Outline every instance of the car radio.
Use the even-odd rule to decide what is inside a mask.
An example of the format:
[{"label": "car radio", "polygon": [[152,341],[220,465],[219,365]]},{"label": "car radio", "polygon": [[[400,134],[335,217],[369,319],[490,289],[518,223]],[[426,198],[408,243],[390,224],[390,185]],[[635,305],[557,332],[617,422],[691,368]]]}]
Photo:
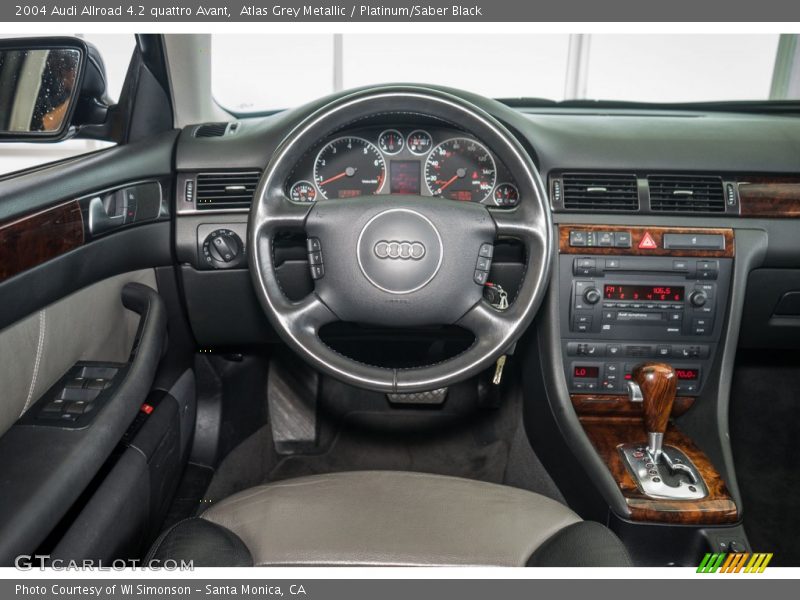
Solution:
[{"label": "car radio", "polygon": [[574,393],[592,393],[623,394],[626,389],[625,382],[636,365],[649,360],[669,361],[675,368],[678,378],[678,392],[684,395],[697,395],[701,390],[704,374],[709,371],[721,332],[731,274],[732,260],[728,258],[680,258],[668,256],[633,256],[562,254],[560,258],[560,291],[562,300],[560,312],[563,360],[570,391]]}]

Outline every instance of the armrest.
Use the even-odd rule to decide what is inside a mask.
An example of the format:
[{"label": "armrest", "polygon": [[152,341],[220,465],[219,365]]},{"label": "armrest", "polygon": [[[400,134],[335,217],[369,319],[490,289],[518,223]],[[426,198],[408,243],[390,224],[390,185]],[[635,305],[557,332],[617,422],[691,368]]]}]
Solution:
[{"label": "armrest", "polygon": [[81,429],[62,428],[18,422],[0,438],[0,479],[2,486],[0,497],[0,565],[11,565],[17,555],[34,551],[56,525],[94,477],[122,437],[150,390],[165,343],[167,318],[164,303],[154,290],[139,283],[129,283],[122,290],[123,305],[142,316],[129,368],[113,397],[106,403],[88,426]]}]

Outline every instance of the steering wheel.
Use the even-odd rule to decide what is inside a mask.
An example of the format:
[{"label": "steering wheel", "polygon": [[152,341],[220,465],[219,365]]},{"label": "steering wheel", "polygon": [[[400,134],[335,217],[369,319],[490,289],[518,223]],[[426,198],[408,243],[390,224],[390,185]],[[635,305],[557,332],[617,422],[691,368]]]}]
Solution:
[{"label": "steering wheel", "polygon": [[[314,367],[349,384],[377,391],[405,393],[433,390],[461,381],[487,368],[511,347],[534,318],[546,290],[552,254],[552,226],[546,194],[535,166],[515,137],[488,113],[466,101],[443,91],[413,87],[381,87],[345,96],[316,111],[292,131],[280,145],[261,178],[249,217],[247,250],[255,291],[268,317],[285,342]],[[475,135],[505,163],[518,184],[520,201],[514,209],[504,209],[434,197],[386,195],[304,203],[291,201],[284,186],[298,160],[311,148],[331,134],[368,117],[391,115],[425,115],[453,124]],[[319,330],[335,320],[396,327],[452,324],[465,328],[476,337],[472,345],[461,353],[440,363],[402,370],[365,364],[337,353],[320,339]],[[526,270],[514,302],[505,310],[497,310],[483,299],[483,284],[475,280],[477,261],[491,254],[495,238],[515,238],[525,246]],[[273,252],[276,236],[289,230],[305,232],[310,250],[322,264],[313,292],[298,302],[289,300],[280,289]]]}]

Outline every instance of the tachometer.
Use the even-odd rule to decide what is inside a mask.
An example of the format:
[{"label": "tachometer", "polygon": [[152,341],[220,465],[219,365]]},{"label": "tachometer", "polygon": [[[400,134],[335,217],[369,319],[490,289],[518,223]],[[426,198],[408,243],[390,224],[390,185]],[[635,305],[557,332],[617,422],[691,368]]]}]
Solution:
[{"label": "tachometer", "polygon": [[325,199],[344,198],[376,194],[381,188],[385,180],[385,165],[382,155],[375,145],[361,138],[348,136],[336,139],[324,146],[317,156],[314,166],[314,179],[321,194]]},{"label": "tachometer", "polygon": [[496,166],[493,158],[486,148],[476,141],[466,138],[454,138],[438,144],[428,156],[425,166],[425,180],[432,195],[462,201],[482,202],[491,194],[496,182]]}]

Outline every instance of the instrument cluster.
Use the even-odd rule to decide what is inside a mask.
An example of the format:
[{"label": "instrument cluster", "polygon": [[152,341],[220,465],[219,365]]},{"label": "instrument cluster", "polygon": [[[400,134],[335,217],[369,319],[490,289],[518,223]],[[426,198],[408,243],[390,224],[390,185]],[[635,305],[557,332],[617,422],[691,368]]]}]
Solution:
[{"label": "instrument cluster", "polygon": [[438,126],[419,127],[411,126],[390,126],[361,128],[341,132],[324,141],[302,159],[286,184],[286,193],[294,202],[311,202],[369,195],[418,195],[513,208],[519,201],[518,189],[508,170],[482,142],[459,130]]}]

